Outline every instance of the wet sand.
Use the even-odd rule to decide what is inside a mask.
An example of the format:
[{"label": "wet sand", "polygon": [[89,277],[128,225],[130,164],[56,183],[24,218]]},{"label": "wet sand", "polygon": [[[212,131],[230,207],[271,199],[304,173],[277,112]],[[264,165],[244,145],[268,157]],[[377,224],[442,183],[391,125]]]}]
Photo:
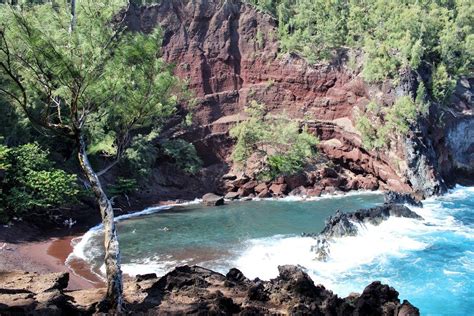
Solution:
[{"label": "wet sand", "polygon": [[0,244],[0,270],[21,270],[33,272],[47,273],[54,272],[68,272],[70,277],[68,289],[81,289],[103,287],[105,283],[91,272],[87,264],[79,260],[75,260],[69,263],[69,267],[65,263],[67,258],[72,251],[71,240],[78,236],[65,236],[67,237],[53,238],[47,241],[33,242],[25,242],[17,244],[7,243]]}]

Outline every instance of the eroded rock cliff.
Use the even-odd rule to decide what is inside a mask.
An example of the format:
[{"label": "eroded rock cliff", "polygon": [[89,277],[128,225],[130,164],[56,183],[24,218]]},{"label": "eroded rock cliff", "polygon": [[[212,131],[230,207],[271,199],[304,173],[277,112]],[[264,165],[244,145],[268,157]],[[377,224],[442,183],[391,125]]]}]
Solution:
[{"label": "eroded rock cliff", "polygon": [[[250,5],[234,0],[185,1],[171,0],[147,7],[131,6],[127,13],[127,22],[131,30],[149,32],[160,25],[164,31],[163,55],[166,60],[176,65],[176,74],[189,82],[189,86],[197,98],[197,106],[193,108],[195,128],[183,136],[194,143],[206,165],[232,165],[229,158],[232,147],[228,134],[229,128],[244,117],[243,110],[248,101],[255,100],[265,104],[269,114],[283,114],[295,120],[305,120],[311,131],[320,138],[319,151],[340,168],[346,179],[345,188],[358,189],[358,184],[347,188],[347,183],[357,183],[356,179],[374,179],[364,184],[367,189],[389,189],[401,192],[411,192],[421,197],[441,193],[446,189],[445,180],[450,184],[458,182],[458,175],[473,175],[473,125],[472,82],[466,79],[461,82],[451,102],[457,105],[448,110],[433,104],[429,118],[420,120],[412,129],[407,137],[393,136],[388,150],[371,151],[363,148],[360,134],[355,127],[355,120],[358,114],[372,99],[384,104],[392,104],[397,97],[414,93],[418,84],[416,76],[410,73],[403,76],[401,81],[396,85],[389,81],[382,84],[367,84],[357,70],[346,67],[347,52],[343,51],[329,63],[310,65],[303,59],[295,55],[282,55],[279,51],[276,21],[269,15],[258,11]],[[309,183],[319,189],[321,184]]]}]

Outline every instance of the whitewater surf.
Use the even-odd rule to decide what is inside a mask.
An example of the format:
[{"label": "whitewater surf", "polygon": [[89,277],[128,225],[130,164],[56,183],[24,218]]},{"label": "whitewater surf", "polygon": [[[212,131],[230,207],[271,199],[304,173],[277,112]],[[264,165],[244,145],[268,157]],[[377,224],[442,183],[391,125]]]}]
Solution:
[{"label": "whitewater surf", "polygon": [[[303,266],[315,282],[323,284],[341,296],[360,291],[373,280],[380,280],[393,286],[399,291],[401,298],[409,298],[412,303],[420,308],[422,315],[465,315],[474,309],[474,304],[470,299],[474,294],[474,247],[472,241],[474,237],[474,188],[457,187],[446,195],[425,200],[423,208],[408,206],[422,216],[423,220],[392,217],[376,226],[371,224],[358,225],[358,235],[333,239],[330,243],[330,255],[327,261],[317,261],[311,248],[316,242],[312,237],[301,237],[301,232],[319,232],[324,224],[324,219],[339,209],[347,211],[379,205],[383,202],[381,194],[362,194],[334,197],[312,201],[267,201],[234,203],[223,208],[204,208],[194,204],[178,211],[165,207],[122,218],[118,225],[124,257],[123,271],[131,275],[153,272],[162,275],[178,264],[198,264],[225,273],[232,267],[237,267],[250,278],[270,279],[276,277],[278,265],[293,264]],[[100,225],[87,232],[75,246],[70,258],[79,257],[87,261],[99,275],[102,269],[101,230]]]}]

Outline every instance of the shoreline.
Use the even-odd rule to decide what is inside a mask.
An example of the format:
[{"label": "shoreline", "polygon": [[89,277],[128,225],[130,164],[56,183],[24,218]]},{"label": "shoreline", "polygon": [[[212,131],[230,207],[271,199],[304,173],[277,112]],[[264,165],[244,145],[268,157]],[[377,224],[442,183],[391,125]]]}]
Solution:
[{"label": "shoreline", "polygon": [[16,244],[4,242],[0,246],[0,262],[1,270],[7,271],[20,270],[31,272],[45,273],[68,272],[69,276],[68,290],[86,289],[103,287],[105,283],[90,272],[86,264],[78,262],[72,264],[70,269],[65,263],[66,259],[72,251],[73,248],[71,243],[72,239],[79,236],[53,237],[44,241],[27,241]]},{"label": "shoreline", "polygon": [[[46,273],[55,272],[68,272],[70,276],[70,280],[68,290],[81,289],[99,288],[105,285],[104,281],[95,273],[91,269],[89,265],[82,258],[75,256],[66,263],[66,261],[73,253],[74,247],[72,241],[83,236],[92,229],[101,225],[101,222],[96,225],[81,225],[68,232],[64,230],[59,233],[51,234],[41,241],[31,240],[24,240],[16,242],[10,242],[0,243],[0,264],[1,270],[9,271],[14,270],[22,270],[32,272]],[[383,194],[383,191],[358,190],[349,192],[337,192],[316,197],[302,196],[287,196],[275,198],[260,198],[246,199],[226,200],[226,204],[231,203],[240,203],[248,201],[279,201],[283,202],[310,201],[347,196],[355,196],[361,194]],[[152,214],[175,207],[183,206],[203,203],[198,199],[188,201],[164,201],[138,211],[119,215],[116,217],[116,221],[120,221],[139,216]],[[125,279],[130,276],[124,274]]]}]

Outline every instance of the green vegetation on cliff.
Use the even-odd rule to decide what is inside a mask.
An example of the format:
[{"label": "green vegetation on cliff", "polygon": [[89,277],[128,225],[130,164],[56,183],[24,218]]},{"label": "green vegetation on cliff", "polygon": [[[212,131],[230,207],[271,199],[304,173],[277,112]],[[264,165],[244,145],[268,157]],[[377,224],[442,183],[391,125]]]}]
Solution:
[{"label": "green vegetation on cliff", "polygon": [[425,114],[426,108],[421,104],[416,104],[410,96],[404,96],[397,99],[392,106],[383,108],[374,102],[369,103],[366,107],[365,113],[358,116],[356,122],[356,127],[360,132],[362,136],[362,140],[363,144],[366,149],[379,149],[383,147],[388,147],[390,139],[389,136],[406,135],[409,131],[410,125],[414,123],[419,115]]},{"label": "green vegetation on cliff", "polygon": [[266,116],[264,105],[253,101],[247,106],[245,111],[248,117],[239,123],[230,130],[230,135],[236,139],[236,143],[232,156],[235,162],[244,164],[255,154],[258,156],[252,158],[261,160],[260,176],[272,179],[280,175],[289,175],[294,174],[303,169],[305,165],[315,154],[315,147],[318,141],[316,137],[306,131],[305,126],[301,129],[298,122],[290,121],[282,116],[274,117]]},{"label": "green vegetation on cliff", "polygon": [[408,67],[414,70],[424,70],[434,73],[428,87],[437,101],[443,102],[452,87],[452,82],[457,80],[460,75],[472,73],[474,58],[474,6],[470,0],[405,0],[401,1],[381,0],[364,1],[356,0],[250,0],[255,6],[274,15],[278,22],[280,45],[283,52],[296,52],[307,58],[309,62],[327,61],[337,57],[337,51],[342,48],[350,48],[361,49],[364,53],[363,77],[369,81],[378,81],[388,78],[396,78]]}]

